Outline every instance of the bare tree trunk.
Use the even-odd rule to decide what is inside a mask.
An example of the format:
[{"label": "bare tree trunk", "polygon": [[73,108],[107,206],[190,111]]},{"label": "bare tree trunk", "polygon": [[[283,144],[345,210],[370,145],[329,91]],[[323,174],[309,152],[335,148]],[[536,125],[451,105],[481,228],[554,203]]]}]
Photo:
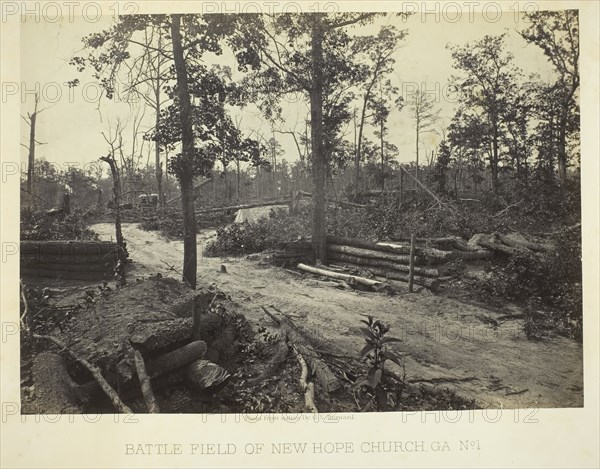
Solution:
[{"label": "bare tree trunk", "polygon": [[[186,65],[184,59],[180,26],[181,26],[181,14],[172,14],[171,19],[171,32],[173,47],[173,53],[177,78],[177,93],[181,110],[182,142],[182,158],[190,167],[194,156],[194,140],[192,122],[192,109],[188,86]],[[191,170],[182,172],[178,175],[181,188],[184,231],[183,281],[188,283],[192,289],[196,289],[197,263],[196,226],[194,206],[194,198],[193,183],[194,175]]]},{"label": "bare tree trunk", "polygon": [[312,28],[311,49],[313,81],[310,95],[311,117],[311,138],[313,169],[313,216],[312,239],[316,262],[326,264],[325,188],[326,160],[323,150],[323,116],[322,112],[323,72],[323,33],[321,13],[315,13]]},{"label": "bare tree trunk", "polygon": [[121,218],[120,206],[121,202],[121,188],[119,172],[113,155],[112,153],[105,157],[99,158],[104,161],[109,165],[113,181],[113,189],[115,212],[115,231],[118,250],[118,255],[119,265],[117,271],[120,285],[126,285],[125,268],[125,264],[127,256],[124,240],[122,233]]},{"label": "bare tree trunk", "polygon": [[384,138],[383,134],[384,130],[384,126],[383,119],[380,125],[380,134],[381,156],[381,167],[382,175],[381,173],[382,182],[381,180],[382,188],[382,194],[385,190],[385,171],[384,150]]},{"label": "bare tree trunk", "polygon": [[492,148],[491,174],[492,178],[492,190],[495,195],[498,195],[498,162],[499,154],[498,135],[498,131],[497,124],[494,125]]},{"label": "bare tree trunk", "polygon": [[35,165],[35,148],[36,142],[35,138],[36,122],[38,111],[38,107],[39,99],[37,93],[35,96],[35,101],[34,112],[29,115],[30,121],[29,123],[30,127],[30,133],[28,153],[27,192],[28,190],[28,211],[35,207],[34,169]]},{"label": "bare tree trunk", "polygon": [[240,161],[236,159],[236,198],[239,203],[240,197]]}]

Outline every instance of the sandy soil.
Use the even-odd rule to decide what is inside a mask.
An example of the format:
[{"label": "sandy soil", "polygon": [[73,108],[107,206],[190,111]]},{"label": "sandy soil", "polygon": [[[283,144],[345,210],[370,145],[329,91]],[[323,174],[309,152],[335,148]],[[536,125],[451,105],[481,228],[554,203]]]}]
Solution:
[{"label": "sandy soil", "polygon": [[[427,292],[389,296],[383,294],[342,289],[336,283],[317,280],[261,263],[258,256],[219,258],[206,258],[201,255],[204,245],[215,234],[211,230],[198,235],[198,284],[213,284],[229,294],[241,313],[256,325],[270,323],[259,306],[272,305],[292,316],[296,322],[314,333],[321,340],[344,354],[357,357],[364,342],[358,330],[363,315],[371,315],[392,325],[390,335],[403,339],[395,349],[405,354],[407,379],[411,382],[448,387],[463,396],[474,399],[486,408],[544,407],[583,407],[583,365],[581,344],[562,337],[541,341],[530,341],[523,334],[521,320],[506,321],[495,327],[493,319],[508,314],[518,313],[513,306],[501,311],[462,302]],[[183,256],[182,241],[166,239],[155,232],[145,232],[133,224],[124,224],[123,231],[133,263],[130,274],[135,277],[146,277],[157,273],[178,278]],[[114,238],[114,225],[101,223],[92,227],[104,241]],[[227,273],[219,273],[220,264],[226,265]]]}]

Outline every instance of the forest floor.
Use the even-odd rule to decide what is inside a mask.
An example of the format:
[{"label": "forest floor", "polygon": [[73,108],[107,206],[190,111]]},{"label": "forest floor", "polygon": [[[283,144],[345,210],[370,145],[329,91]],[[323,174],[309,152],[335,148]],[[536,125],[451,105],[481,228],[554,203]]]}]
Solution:
[{"label": "forest floor", "polygon": [[[521,320],[496,321],[499,317],[521,313],[515,306],[508,305],[499,309],[422,290],[418,293],[394,295],[341,289],[339,284],[296,274],[263,261],[260,255],[238,257],[208,258],[201,255],[206,242],[216,235],[212,229],[198,233],[198,286],[213,284],[229,295],[236,313],[242,313],[256,330],[273,323],[262,311],[261,305],[275,307],[288,315],[330,349],[343,356],[357,358],[365,342],[359,328],[365,315],[370,315],[392,326],[389,335],[401,339],[394,349],[405,355],[406,382],[448,388],[465,398],[475,400],[479,408],[546,408],[583,406],[583,351],[581,343],[562,337],[533,341],[526,338]],[[132,262],[129,275],[134,278],[143,278],[158,274],[178,278],[183,254],[183,241],[168,239],[155,232],[142,231],[135,223],[123,224],[123,232]],[[114,238],[114,224],[100,223],[92,226],[103,241]],[[227,273],[220,273],[222,263],[227,267]]]}]

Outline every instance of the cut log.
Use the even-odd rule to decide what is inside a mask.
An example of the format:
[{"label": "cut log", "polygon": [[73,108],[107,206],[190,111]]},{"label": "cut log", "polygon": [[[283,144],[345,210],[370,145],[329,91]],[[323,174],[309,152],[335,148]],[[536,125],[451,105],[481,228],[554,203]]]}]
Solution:
[{"label": "cut log", "polygon": [[[461,238],[459,237],[444,237],[440,238],[415,238],[415,242],[418,243],[428,245],[444,251],[458,250],[459,251],[471,251],[478,250],[479,248],[471,245]],[[391,237],[395,241],[402,241],[409,242],[411,238],[395,237]]]},{"label": "cut log", "polygon": [[134,361],[141,388],[142,394],[149,413],[161,413],[151,386],[150,379],[146,371],[144,360],[140,352],[134,349]]},{"label": "cut log", "polygon": [[233,206],[219,207],[208,209],[199,210],[195,211],[196,215],[199,215],[224,211],[230,211],[246,209],[260,207],[280,205],[289,205],[290,201],[289,199],[281,199],[279,200],[269,201],[247,204]]},{"label": "cut log", "polygon": [[308,338],[305,338],[304,334],[300,332],[291,319],[284,315],[277,316],[270,312],[263,306],[261,306],[264,312],[278,324],[282,330],[287,342],[296,347],[299,353],[303,356],[311,370],[315,375],[318,382],[327,393],[334,393],[342,389],[342,385],[326,364],[319,356],[311,344]]},{"label": "cut log", "polygon": [[500,242],[495,242],[496,237],[492,235],[482,234],[476,234],[469,240],[469,244],[473,246],[477,245],[501,254],[510,256],[524,253],[525,252],[532,252],[527,249],[519,249],[508,246]]},{"label": "cut log", "polygon": [[148,361],[147,368],[149,378],[155,378],[179,368],[183,367],[199,359],[203,358],[207,350],[207,344],[203,341],[194,341],[182,347],[153,359]]},{"label": "cut log", "polygon": [[517,232],[510,233],[506,235],[496,232],[492,235],[494,235],[504,244],[511,247],[519,249],[526,249],[538,252],[547,252],[552,250],[553,246],[548,243],[537,242],[531,241],[521,234]]},{"label": "cut log", "polygon": [[[408,273],[409,271],[409,266],[407,265],[381,259],[368,258],[335,252],[330,252],[329,259],[337,261],[364,266],[381,267],[396,271]],[[416,275],[428,277],[439,277],[439,272],[437,269],[421,267],[415,267],[414,272]]]},{"label": "cut log", "polygon": [[470,261],[486,259],[491,259],[493,256],[493,252],[489,250],[485,249],[478,249],[480,250],[464,251],[454,251],[449,254],[452,254],[452,259],[461,259],[466,261]]},{"label": "cut log", "polygon": [[[343,201],[342,201],[326,198],[326,202],[330,204],[337,205],[344,207],[353,208],[365,208],[368,206],[364,205],[351,202]],[[312,198],[312,193],[307,192],[303,191],[298,191],[298,195],[303,197]]]},{"label": "cut log", "polygon": [[[369,271],[374,275],[387,279],[400,281],[405,283],[409,283],[409,275],[405,275],[400,273],[376,267],[368,267],[362,266],[362,268]],[[438,289],[441,283],[440,278],[430,278],[418,276],[413,276],[413,283],[416,285],[422,286],[434,291]],[[361,266],[355,266],[360,268]]]},{"label": "cut log", "polygon": [[384,288],[385,284],[381,282],[374,280],[361,277],[344,274],[310,266],[301,263],[296,266],[300,270],[322,276],[346,281],[351,284],[360,284],[371,288],[377,291]]},{"label": "cut log", "polygon": [[222,367],[207,360],[197,360],[188,366],[186,374],[187,379],[194,389],[201,391],[213,393],[217,392],[227,385],[231,377],[230,373]]},{"label": "cut log", "polygon": [[[378,243],[354,238],[331,236],[327,236],[327,241],[328,245],[336,245],[347,246],[366,249],[374,251],[388,252],[394,254],[407,255],[410,251],[410,247],[406,246],[394,245],[390,243]],[[420,254],[419,249],[416,254]]]},{"label": "cut log", "polygon": [[352,247],[353,246],[348,246],[332,244],[328,244],[327,247],[328,251],[335,253],[340,253],[374,259],[381,259],[402,264],[409,264],[410,260],[409,255],[402,255],[368,249]]},{"label": "cut log", "polygon": [[[130,338],[130,342],[134,348],[138,349],[143,352],[147,352],[157,350],[178,344],[186,343],[190,340],[192,332],[192,318],[179,318],[171,321],[166,321],[159,323],[155,323],[144,326],[139,325],[135,332]],[[200,340],[210,343],[211,339],[224,325],[224,320],[219,314],[213,313],[208,313],[199,315]]]}]

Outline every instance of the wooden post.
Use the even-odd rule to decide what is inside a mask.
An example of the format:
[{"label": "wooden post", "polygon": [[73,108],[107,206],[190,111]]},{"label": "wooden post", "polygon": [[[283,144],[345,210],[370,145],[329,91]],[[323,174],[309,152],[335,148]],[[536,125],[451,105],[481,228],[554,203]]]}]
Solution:
[{"label": "wooden post", "polygon": [[415,242],[415,238],[414,233],[411,233],[410,247],[409,264],[409,280],[408,285],[409,289],[409,293],[413,293],[414,273],[414,260]]}]

